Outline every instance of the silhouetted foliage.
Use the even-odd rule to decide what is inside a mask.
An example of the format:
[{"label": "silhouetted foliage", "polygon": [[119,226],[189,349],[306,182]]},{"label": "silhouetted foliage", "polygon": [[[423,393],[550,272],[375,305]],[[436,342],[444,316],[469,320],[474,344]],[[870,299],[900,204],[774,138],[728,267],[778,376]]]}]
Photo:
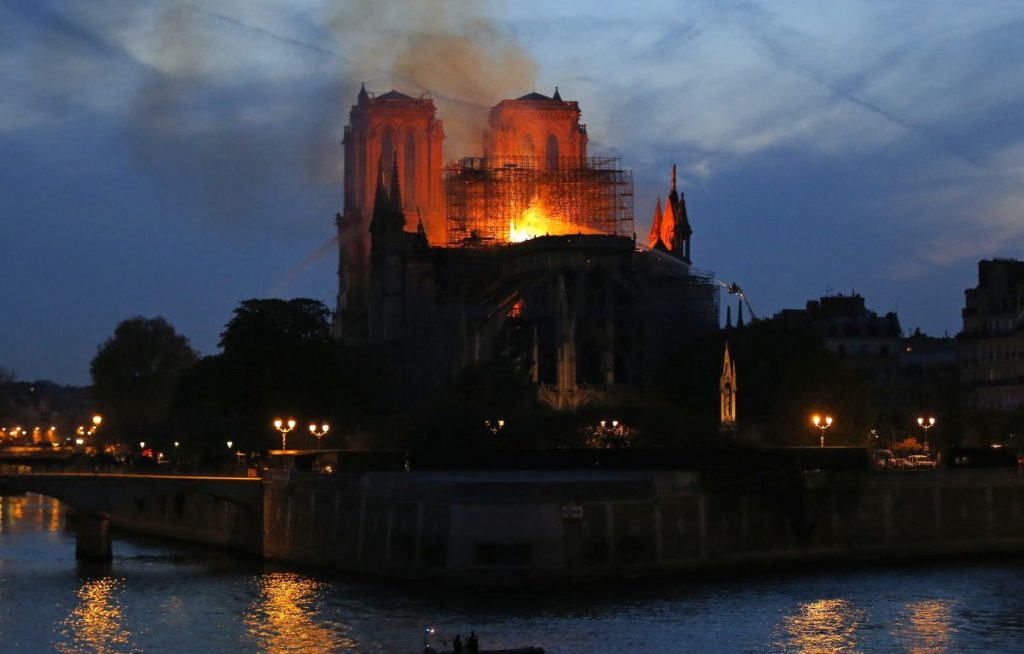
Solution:
[{"label": "silhouetted foliage", "polygon": [[330,312],[322,302],[304,297],[290,300],[272,299],[252,299],[244,301],[234,310],[234,315],[222,333],[219,345],[227,356],[247,356],[257,352],[267,355],[288,355],[292,350],[314,343],[323,343],[330,340]]},{"label": "silhouetted foliage", "polygon": [[14,391],[13,387],[15,380],[15,376],[13,372],[3,367],[0,367],[0,420],[6,420],[13,410],[14,404]]},{"label": "silhouetted foliage", "polygon": [[659,372],[650,400],[662,400],[663,409],[645,414],[646,429],[659,443],[680,446],[695,444],[717,432],[719,421],[719,384],[724,346],[727,339],[737,371],[737,395],[738,439],[753,439],[766,445],[812,445],[818,442],[819,433],[809,423],[810,416],[816,412],[833,415],[835,422],[825,435],[830,444],[863,444],[876,418],[876,404],[871,385],[824,348],[822,340],[809,330],[770,320],[752,322],[745,327],[696,339],[667,360]]},{"label": "silhouetted foliage", "polygon": [[407,445],[414,449],[499,449],[505,447],[524,447],[536,442],[536,433],[529,425],[537,426],[533,416],[542,411],[536,399],[536,388],[530,379],[529,372],[518,361],[505,357],[498,357],[487,362],[467,367],[447,389],[421,410],[410,424]]},{"label": "silhouetted foliage", "polygon": [[[227,439],[233,441],[234,448],[249,451],[281,448],[281,434],[272,428],[274,418],[294,418],[299,422],[287,438],[288,448],[343,447],[349,434],[366,430],[391,401],[386,371],[368,351],[350,348],[330,336],[329,311],[321,302],[309,299],[253,299],[242,302],[220,337],[223,353],[205,358],[181,381],[176,416],[179,437],[197,445],[208,457],[223,457]],[[331,424],[331,431],[319,443],[306,428],[312,422]]]},{"label": "silhouetted foliage", "polygon": [[119,322],[112,337],[102,345],[90,365],[96,407],[105,417],[99,436],[101,440],[117,439],[134,441],[140,439],[152,441],[165,434],[167,421],[174,398],[175,387],[180,376],[197,362],[197,355],[184,336],[179,335],[163,317],[150,318],[137,317]]}]

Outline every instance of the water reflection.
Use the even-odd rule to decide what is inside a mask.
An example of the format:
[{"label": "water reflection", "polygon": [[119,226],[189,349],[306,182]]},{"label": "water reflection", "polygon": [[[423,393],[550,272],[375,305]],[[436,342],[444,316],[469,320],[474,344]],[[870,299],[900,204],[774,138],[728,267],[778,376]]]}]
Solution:
[{"label": "water reflection", "polygon": [[952,629],[952,613],[953,603],[947,600],[928,600],[907,603],[905,614],[897,619],[893,633],[894,638],[904,644],[908,654],[935,654],[948,651]]},{"label": "water reflection", "polygon": [[347,629],[344,625],[316,619],[316,606],[323,593],[323,584],[295,573],[280,572],[267,574],[260,578],[260,594],[250,606],[245,618],[249,636],[262,651],[275,654],[281,652],[321,652],[342,651],[355,647],[355,642],[346,636]]},{"label": "water reflection", "polygon": [[76,593],[79,603],[60,625],[60,639],[55,645],[56,650],[63,653],[77,653],[82,652],[99,653],[126,651],[131,651],[131,632],[125,628],[125,617],[119,598],[123,590],[121,581],[110,577],[85,580]]},{"label": "water reflection", "polygon": [[864,612],[847,600],[837,599],[824,599],[799,605],[795,615],[785,616],[782,626],[784,642],[776,644],[783,651],[805,654],[825,654],[855,650],[857,645],[856,634],[864,620]]},{"label": "water reflection", "polygon": [[48,497],[31,494],[16,496],[0,496],[0,533],[13,533],[11,529],[16,529],[20,532],[32,531],[49,532],[56,532],[62,529],[62,510],[59,501]]}]

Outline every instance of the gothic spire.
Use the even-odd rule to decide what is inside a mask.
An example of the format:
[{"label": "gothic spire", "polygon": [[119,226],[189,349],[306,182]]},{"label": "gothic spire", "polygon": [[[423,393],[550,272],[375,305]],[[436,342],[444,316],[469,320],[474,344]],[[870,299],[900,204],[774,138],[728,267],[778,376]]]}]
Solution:
[{"label": "gothic spire", "polygon": [[380,216],[381,218],[387,210],[389,202],[384,183],[383,166],[383,154],[378,158],[377,175],[377,180],[374,198],[373,219],[371,222],[371,230],[377,229],[374,225]]},{"label": "gothic spire", "polygon": [[659,195],[652,220],[651,229],[649,233],[649,246],[652,250],[661,242],[661,232],[662,214],[660,197]]},{"label": "gothic spire", "polygon": [[389,198],[394,226],[400,231],[404,230],[405,224],[405,218],[402,206],[402,201],[397,160],[397,153],[393,153],[393,157]]}]

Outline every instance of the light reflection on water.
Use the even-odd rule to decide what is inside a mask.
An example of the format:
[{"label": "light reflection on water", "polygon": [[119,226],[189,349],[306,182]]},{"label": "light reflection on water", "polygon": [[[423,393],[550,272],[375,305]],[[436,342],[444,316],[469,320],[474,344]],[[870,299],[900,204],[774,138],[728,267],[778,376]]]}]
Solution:
[{"label": "light reflection on water", "polygon": [[244,618],[249,636],[259,647],[259,651],[271,653],[284,652],[341,651],[355,647],[355,643],[334,629],[344,629],[339,625],[320,624],[315,613],[324,591],[324,584],[299,574],[288,572],[276,572],[264,575],[259,582],[259,595],[254,600]]},{"label": "light reflection on water", "polygon": [[903,617],[896,622],[895,640],[905,642],[907,654],[938,654],[949,650],[950,638],[954,628],[952,624],[953,610],[953,602],[948,600],[925,600],[908,603]]},{"label": "light reflection on water", "polygon": [[727,652],[797,654],[837,652],[936,654],[943,652],[1017,652],[1024,637],[1024,560],[829,571],[809,574],[722,578],[700,581],[682,578],[644,584],[630,582],[551,593],[470,592],[427,585],[401,585],[274,570],[217,551],[177,547],[162,542],[116,539],[114,563],[105,568],[86,568],[74,560],[74,534],[63,530],[60,506],[49,499],[32,496],[0,498],[0,651],[19,653],[54,651],[71,654],[170,651],[267,653],[307,652],[404,653],[417,651],[422,627],[432,625],[446,638],[475,629],[487,649],[535,644],[552,654],[673,653]]},{"label": "light reflection on water", "polygon": [[864,611],[858,608],[848,601],[840,599],[823,599],[798,605],[796,612],[783,618],[782,627],[786,639],[781,645],[783,650],[804,654],[823,654],[856,651],[857,634],[864,620]]},{"label": "light reflection on water", "polygon": [[125,648],[131,644],[131,632],[126,629],[124,612],[121,605],[124,585],[122,581],[109,577],[85,580],[76,592],[79,602],[60,626],[59,639],[55,644],[55,650],[68,654],[83,652],[112,652],[131,651]]}]

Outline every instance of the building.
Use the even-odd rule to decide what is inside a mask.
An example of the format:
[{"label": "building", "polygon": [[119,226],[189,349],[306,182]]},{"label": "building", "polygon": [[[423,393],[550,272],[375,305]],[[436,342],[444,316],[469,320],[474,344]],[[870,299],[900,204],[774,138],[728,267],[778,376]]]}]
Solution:
[{"label": "building", "polygon": [[[571,408],[605,395],[617,386],[647,383],[654,369],[693,335],[718,329],[718,291],[712,275],[693,268],[690,261],[690,228],[682,195],[677,191],[674,170],[667,208],[673,215],[667,235],[648,249],[637,246],[634,232],[632,175],[616,159],[588,157],[586,132],[577,103],[535,93],[498,103],[490,112],[489,127],[482,140],[484,156],[466,158],[443,168],[443,204],[438,205],[435,158],[444,135],[429,98],[415,99],[395,91],[376,97],[361,89],[345,136],[345,209],[338,221],[341,252],[336,333],[348,342],[376,349],[393,364],[410,399],[424,398],[448,382],[464,367],[499,356],[512,357],[528,368],[541,398],[556,407]],[[412,201],[405,180],[415,180]]]},{"label": "building", "polygon": [[[442,181],[442,148],[444,137],[443,122],[437,118],[433,100],[426,94],[416,98],[394,91],[376,97],[362,87],[350,112],[344,135],[344,210],[336,216],[340,252],[339,287],[334,327],[336,335],[354,343],[365,343],[367,338],[367,292],[370,263],[370,226],[377,183],[382,181],[385,187],[391,184],[392,162],[403,190],[403,211],[408,215],[417,216],[432,242],[443,242],[445,238],[445,205]],[[379,162],[386,162],[384,180],[378,179]]]},{"label": "building", "polygon": [[962,311],[963,330],[958,336],[960,355],[960,378],[963,403],[969,407],[982,410],[998,410],[1013,409],[1024,406],[1024,262],[1013,259],[981,260],[978,265],[978,286],[965,290],[965,306]]},{"label": "building", "polygon": [[847,295],[837,294],[808,301],[804,310],[787,309],[776,314],[775,319],[792,324],[806,325],[822,338],[825,348],[847,362],[850,367],[883,387],[892,384],[897,375],[902,333],[896,312],[890,312],[882,316],[866,308],[863,296],[856,294]]}]

